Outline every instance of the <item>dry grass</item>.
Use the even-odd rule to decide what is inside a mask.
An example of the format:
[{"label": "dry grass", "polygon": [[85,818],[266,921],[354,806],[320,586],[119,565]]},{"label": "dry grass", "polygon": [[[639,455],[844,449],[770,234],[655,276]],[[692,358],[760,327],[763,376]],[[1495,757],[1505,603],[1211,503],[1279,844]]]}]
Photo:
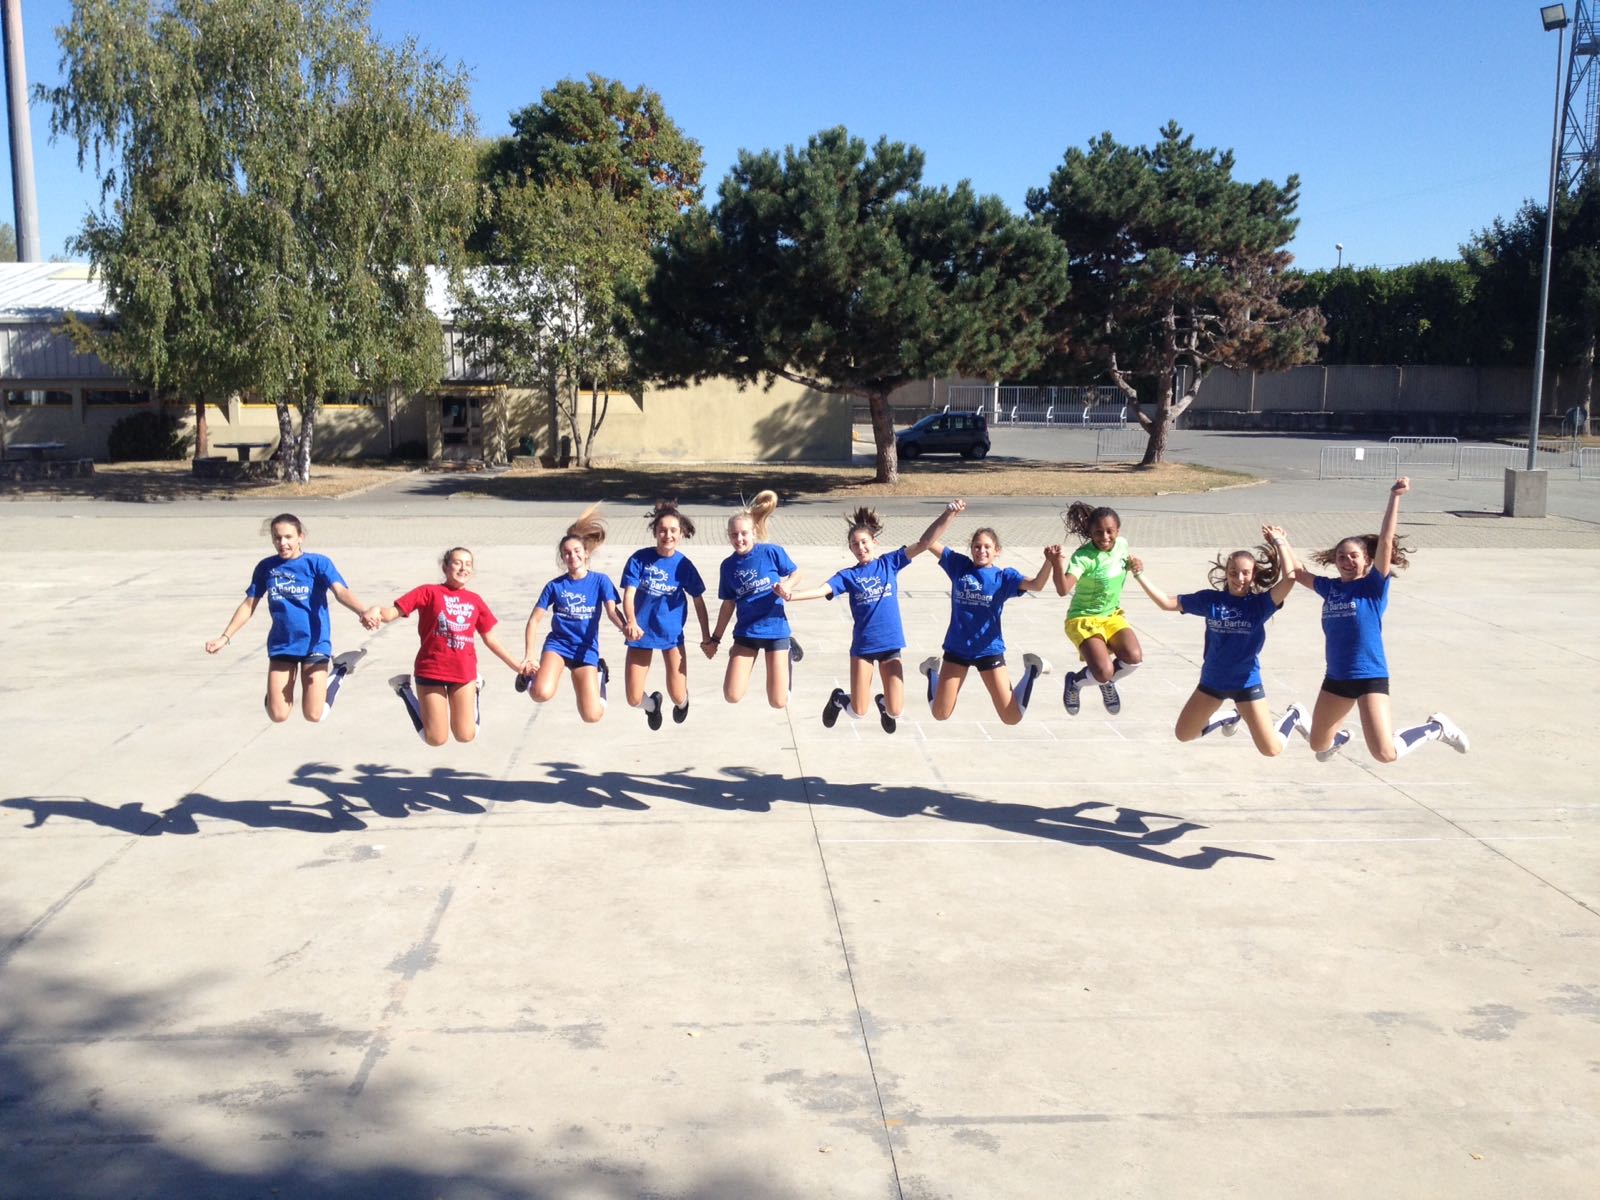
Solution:
[{"label": "dry grass", "polygon": [[[875,483],[871,466],[739,465],[618,465],[550,470],[521,458],[507,471],[430,471],[416,487],[424,494],[523,500],[600,500],[649,502],[669,496],[685,502],[722,503],[771,487],[784,499],[819,498],[1042,496],[1128,496],[1196,492],[1254,482],[1250,475],[1173,463],[1145,469],[1126,463],[1036,465],[1002,458],[974,462],[955,458],[902,463],[900,483],[892,487]],[[93,476],[0,484],[0,499],[87,499],[153,502],[182,499],[332,498],[397,480],[415,467],[403,464],[315,465],[309,484],[194,478],[186,461],[97,464]]]},{"label": "dry grass", "polygon": [[965,497],[1045,495],[1143,496],[1172,492],[1198,492],[1255,481],[1249,475],[1171,463],[1145,470],[1126,463],[1050,465],[1004,460],[921,459],[902,464],[900,482],[893,486],[874,483],[872,468],[780,465],[625,465],[549,470],[519,459],[510,471],[491,473],[450,473],[431,477],[430,489],[440,494],[485,496],[505,499],[650,501],[669,496],[685,502],[718,503],[770,487],[784,499],[826,497],[844,500],[885,497]]},{"label": "dry grass", "polygon": [[314,465],[311,481],[303,485],[264,480],[220,480],[195,478],[187,460],[96,464],[94,474],[89,477],[0,483],[0,497],[15,499],[85,499],[150,502],[199,498],[222,500],[273,498],[322,498],[343,496],[375,484],[394,480],[415,467],[410,465],[366,464],[360,466]]}]

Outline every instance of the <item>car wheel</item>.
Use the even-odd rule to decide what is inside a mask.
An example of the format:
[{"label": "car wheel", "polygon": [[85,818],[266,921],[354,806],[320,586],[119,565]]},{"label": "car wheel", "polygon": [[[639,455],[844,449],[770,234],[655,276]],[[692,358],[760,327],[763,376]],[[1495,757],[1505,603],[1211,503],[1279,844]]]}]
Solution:
[{"label": "car wheel", "polygon": [[900,448],[899,457],[909,460],[915,459],[920,456],[922,451],[920,443],[916,442],[907,442]]},{"label": "car wheel", "polygon": [[987,445],[981,444],[977,444],[967,448],[963,453],[964,457],[971,459],[981,459],[985,457],[989,449]]}]

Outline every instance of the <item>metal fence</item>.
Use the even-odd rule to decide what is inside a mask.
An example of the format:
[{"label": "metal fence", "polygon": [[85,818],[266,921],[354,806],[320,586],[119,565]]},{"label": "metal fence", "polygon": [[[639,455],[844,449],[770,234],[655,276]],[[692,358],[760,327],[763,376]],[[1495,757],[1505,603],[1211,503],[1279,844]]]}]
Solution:
[{"label": "metal fence", "polygon": [[1005,386],[968,384],[949,386],[949,408],[961,411],[983,412],[991,424],[1048,425],[1084,428],[1108,428],[1127,424],[1130,416],[1124,396],[1115,386]]},{"label": "metal fence", "polygon": [[1393,446],[1361,446],[1340,445],[1322,447],[1319,457],[1319,479],[1358,479],[1395,478],[1399,473],[1397,452]]},{"label": "metal fence", "polygon": [[1507,445],[1469,445],[1460,448],[1456,479],[1495,479],[1502,478],[1506,469],[1521,466],[1526,462],[1527,448]]},{"label": "metal fence", "polygon": [[1142,459],[1149,442],[1149,432],[1141,426],[1136,425],[1117,428],[1102,428],[1096,435],[1096,461],[1134,459]]},{"label": "metal fence", "polygon": [[1435,472],[1454,474],[1458,467],[1459,440],[1454,437],[1416,436],[1397,436],[1389,438],[1388,444],[1396,453],[1400,473]]},{"label": "metal fence", "polygon": [[1600,447],[1580,447],[1577,453],[1579,478],[1584,480],[1595,479],[1600,479]]}]

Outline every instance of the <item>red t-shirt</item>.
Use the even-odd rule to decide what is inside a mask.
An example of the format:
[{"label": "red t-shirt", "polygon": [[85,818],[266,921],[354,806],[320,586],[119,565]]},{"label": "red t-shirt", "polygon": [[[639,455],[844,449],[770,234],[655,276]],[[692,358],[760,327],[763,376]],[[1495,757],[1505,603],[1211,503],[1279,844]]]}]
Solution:
[{"label": "red t-shirt", "polygon": [[417,677],[448,683],[467,683],[477,680],[475,635],[492,629],[497,621],[483,599],[473,592],[440,584],[429,584],[414,589],[396,600],[395,607],[404,615],[417,611],[420,646],[413,670]]}]

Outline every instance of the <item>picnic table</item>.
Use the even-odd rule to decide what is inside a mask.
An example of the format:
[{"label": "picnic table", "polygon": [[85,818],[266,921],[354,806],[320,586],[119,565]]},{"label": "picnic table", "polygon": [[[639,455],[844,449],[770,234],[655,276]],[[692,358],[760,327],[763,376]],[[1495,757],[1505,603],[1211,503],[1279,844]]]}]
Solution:
[{"label": "picnic table", "polygon": [[7,451],[16,452],[25,459],[32,461],[43,461],[47,455],[65,449],[65,443],[61,441],[41,441],[37,442],[11,442],[7,444]]},{"label": "picnic table", "polygon": [[273,443],[262,441],[237,441],[239,442],[211,443],[214,448],[222,450],[236,450],[239,463],[246,463],[251,461],[251,451],[269,448]]}]

